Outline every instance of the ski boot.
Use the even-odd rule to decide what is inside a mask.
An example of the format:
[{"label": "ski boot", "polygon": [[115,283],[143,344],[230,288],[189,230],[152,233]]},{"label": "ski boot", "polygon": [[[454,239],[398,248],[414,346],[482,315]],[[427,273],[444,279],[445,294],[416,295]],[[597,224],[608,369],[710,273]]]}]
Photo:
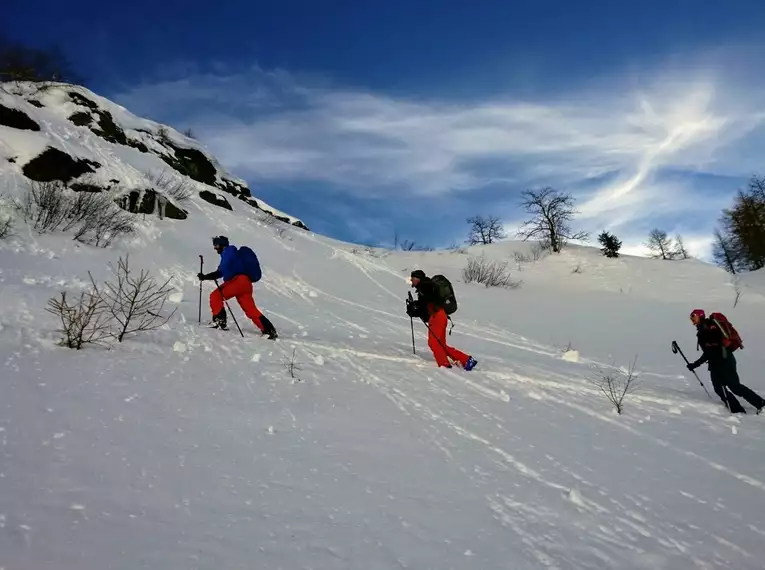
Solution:
[{"label": "ski boot", "polygon": [[208,324],[209,328],[224,330],[228,330],[227,323],[227,317],[225,309],[216,315],[214,315],[212,321]]},{"label": "ski boot", "polygon": [[466,371],[471,371],[478,363],[477,359],[476,361],[472,356],[470,356],[464,367],[465,372]]},{"label": "ski boot", "polygon": [[278,338],[278,334],[275,328],[268,318],[262,315],[260,318],[261,323],[263,326],[262,332],[262,336],[267,336],[269,340],[275,340]]}]

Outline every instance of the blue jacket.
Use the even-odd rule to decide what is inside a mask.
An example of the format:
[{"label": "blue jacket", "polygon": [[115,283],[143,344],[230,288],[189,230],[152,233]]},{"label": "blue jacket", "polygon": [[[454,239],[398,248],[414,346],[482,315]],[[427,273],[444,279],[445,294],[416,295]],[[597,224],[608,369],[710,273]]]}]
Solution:
[{"label": "blue jacket", "polygon": [[237,253],[238,251],[236,247],[232,245],[228,245],[221,253],[218,269],[224,282],[228,281],[240,274],[244,273],[244,269],[240,261]]}]

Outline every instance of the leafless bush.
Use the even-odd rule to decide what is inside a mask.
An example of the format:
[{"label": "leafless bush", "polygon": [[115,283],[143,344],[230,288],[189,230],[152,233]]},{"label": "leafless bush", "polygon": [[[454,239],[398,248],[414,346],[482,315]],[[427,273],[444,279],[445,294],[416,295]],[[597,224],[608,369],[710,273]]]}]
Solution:
[{"label": "leafless bush", "polygon": [[166,142],[169,141],[169,133],[168,129],[164,126],[160,126],[157,131],[157,135],[162,142]]},{"label": "leafless bush", "polygon": [[626,373],[624,370],[614,368],[613,372],[605,372],[599,367],[595,366],[595,372],[590,380],[606,397],[614,406],[618,414],[621,414],[623,410],[623,404],[625,397],[636,389],[637,385],[637,375],[635,372],[636,356]]},{"label": "leafless bush", "polygon": [[14,202],[14,206],[24,220],[38,232],[42,234],[60,230],[66,232],[74,230],[74,239],[101,247],[108,247],[116,237],[133,233],[135,228],[132,216],[117,206],[108,194],[89,192],[72,192],[59,181],[51,182],[33,182],[21,199]]},{"label": "leafless bush", "polygon": [[286,234],[286,228],[282,225],[276,225],[278,226],[274,227],[274,232],[278,237],[283,238]]},{"label": "leafless bush", "polygon": [[0,219],[0,239],[4,239],[9,237],[13,235],[13,218],[9,216],[4,219]]},{"label": "leafless bush", "polygon": [[583,273],[581,262],[582,261],[578,261],[576,266],[572,269],[572,273],[576,274],[580,274]]},{"label": "leafless bush", "polygon": [[34,181],[30,184],[26,192],[20,200],[14,200],[14,207],[26,222],[30,224],[40,234],[48,233],[57,230],[70,214],[71,200],[63,183],[59,181],[39,182]]},{"label": "leafless bush", "polygon": [[103,300],[109,313],[117,323],[113,336],[120,342],[127,335],[154,330],[164,325],[175,312],[175,308],[167,317],[160,314],[168,297],[172,290],[168,285],[171,279],[160,285],[149,274],[148,270],[141,270],[137,278],[132,274],[129,265],[129,255],[124,258],[120,257],[116,268],[110,264],[110,268],[116,279],[116,283],[107,281],[100,289],[89,272],[89,276],[97,295]]},{"label": "leafless bush", "polygon": [[459,244],[455,243],[450,246],[449,246],[448,250],[452,253],[457,254],[467,254],[467,249]]},{"label": "leafless bush", "polygon": [[147,178],[153,183],[156,188],[160,190],[168,197],[180,204],[184,204],[188,202],[195,192],[188,181],[173,174],[166,170],[165,171],[151,172],[147,173]]},{"label": "leafless bush", "polygon": [[276,217],[271,214],[267,212],[263,212],[260,217],[260,222],[267,227],[271,227],[276,225],[281,222]]},{"label": "leafless bush", "polygon": [[293,348],[291,359],[285,362],[284,366],[291,378],[300,381],[300,378],[296,375],[296,371],[300,371],[302,369],[300,365],[296,363],[296,350],[297,349]]},{"label": "leafless bush", "polygon": [[520,287],[521,281],[512,279],[511,275],[508,268],[508,262],[492,261],[487,261],[482,254],[479,258],[470,258],[467,265],[463,270],[463,282],[468,283],[476,282],[483,284],[487,287],[498,287],[514,289]]},{"label": "leafless bush", "polygon": [[86,344],[96,344],[110,336],[110,322],[111,316],[107,311],[106,305],[96,291],[82,292],[78,300],[73,305],[67,301],[66,292],[62,292],[60,299],[54,297],[49,299],[46,311],[52,313],[60,319],[61,327],[58,331],[65,335],[60,344],[67,347],[79,350]]}]

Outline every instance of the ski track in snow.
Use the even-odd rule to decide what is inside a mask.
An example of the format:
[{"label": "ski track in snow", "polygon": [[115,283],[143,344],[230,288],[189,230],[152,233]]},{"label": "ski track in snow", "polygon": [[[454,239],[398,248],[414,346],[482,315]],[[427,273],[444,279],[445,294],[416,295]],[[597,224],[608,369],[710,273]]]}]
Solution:
[{"label": "ski track in snow", "polygon": [[[695,340],[687,324],[687,310],[704,302],[727,313],[750,346],[738,359],[742,380],[757,392],[765,393],[760,373],[765,364],[756,347],[765,339],[762,274],[747,276],[747,293],[732,311],[726,275],[696,262],[671,264],[632,258],[605,260],[594,250],[575,248],[524,266],[521,289],[506,292],[461,283],[464,254],[369,251],[293,228],[280,237],[236,199],[231,213],[194,198],[186,222],[142,220],[136,236],[109,249],[89,248],[58,235],[39,236],[20,228],[20,237],[0,241],[0,360],[4,370],[0,417],[0,568],[122,568],[521,569],[756,570],[765,566],[765,463],[762,416],[733,417],[707,396],[668,346],[675,338],[690,356]],[[134,267],[147,268],[176,288],[167,305],[178,310],[167,326],[112,347],[72,351],[57,346],[56,320],[44,310],[48,297],[86,287],[88,270],[99,280],[108,277],[107,264],[128,250]],[[276,343],[263,338],[232,299],[229,304],[244,332],[211,330],[198,324],[198,254],[204,254],[206,272],[218,262],[204,236],[221,234],[254,247],[263,263],[264,279],[255,286],[255,300],[281,332]],[[423,323],[414,320],[416,354],[412,353],[410,320],[404,312],[408,273],[415,267],[451,277],[461,304],[449,342],[479,358],[475,372],[435,368]],[[75,153],[85,148],[121,180],[141,180],[149,158],[79,130],[44,109],[33,112],[59,147]],[[639,386],[619,416],[592,383],[593,366],[627,365],[638,352]],[[484,249],[503,260],[528,244],[506,243]],[[1,166],[2,191],[17,192],[18,175]],[[209,321],[209,283],[204,283],[202,317]],[[141,123],[114,106],[114,119]],[[711,284],[700,300],[694,296],[700,282]],[[298,366],[292,377],[286,367],[293,355]],[[572,276],[570,268],[581,261],[584,273]],[[706,370],[699,373],[711,393]]]}]

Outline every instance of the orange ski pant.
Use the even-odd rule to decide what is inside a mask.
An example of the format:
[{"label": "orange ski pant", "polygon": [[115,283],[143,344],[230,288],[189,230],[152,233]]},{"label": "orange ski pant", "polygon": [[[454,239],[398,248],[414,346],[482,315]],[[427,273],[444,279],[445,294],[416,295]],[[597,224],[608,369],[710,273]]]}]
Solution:
[{"label": "orange ski pant", "polygon": [[442,366],[449,366],[449,358],[459,363],[463,368],[469,359],[468,355],[455,348],[449,346],[446,342],[447,315],[443,309],[439,309],[437,312],[430,316],[428,323],[429,330],[428,345],[432,352],[439,367]]},{"label": "orange ski pant", "polygon": [[220,288],[213,291],[210,296],[210,305],[213,316],[218,314],[224,309],[224,300],[235,298],[245,314],[262,332],[264,329],[260,319],[262,314],[256,305],[253,296],[253,290],[252,283],[246,275],[241,274],[228,281],[221,284]]}]

